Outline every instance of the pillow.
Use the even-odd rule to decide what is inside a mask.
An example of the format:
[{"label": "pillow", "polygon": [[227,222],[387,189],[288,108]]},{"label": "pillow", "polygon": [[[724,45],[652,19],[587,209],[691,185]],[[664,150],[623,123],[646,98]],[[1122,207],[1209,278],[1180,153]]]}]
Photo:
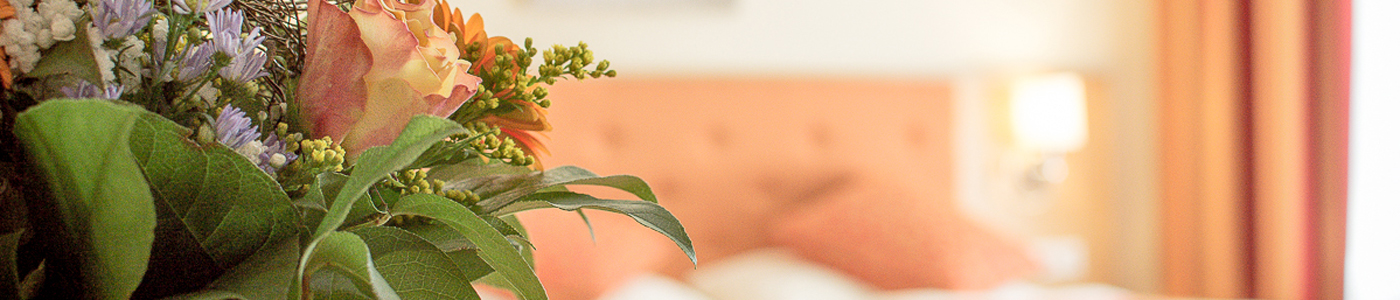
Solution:
[{"label": "pillow", "polygon": [[895,178],[878,179],[871,176],[857,176],[848,183],[806,201],[775,220],[769,230],[769,238],[778,246],[788,248],[804,258],[828,265],[882,289],[932,288],[951,289],[988,289],[1009,281],[1032,275],[1037,268],[1025,249],[960,214],[949,199],[926,195]]}]

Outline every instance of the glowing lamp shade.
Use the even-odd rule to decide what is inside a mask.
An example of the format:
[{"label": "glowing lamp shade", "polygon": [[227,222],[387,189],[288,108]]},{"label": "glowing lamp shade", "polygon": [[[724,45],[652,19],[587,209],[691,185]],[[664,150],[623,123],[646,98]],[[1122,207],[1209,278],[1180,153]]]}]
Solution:
[{"label": "glowing lamp shade", "polygon": [[1010,102],[1012,128],[1015,141],[1019,147],[1040,151],[1066,153],[1082,148],[1087,138],[1087,128],[1084,80],[1078,75],[1073,73],[1056,73],[1023,78],[1015,81],[1011,87]]}]

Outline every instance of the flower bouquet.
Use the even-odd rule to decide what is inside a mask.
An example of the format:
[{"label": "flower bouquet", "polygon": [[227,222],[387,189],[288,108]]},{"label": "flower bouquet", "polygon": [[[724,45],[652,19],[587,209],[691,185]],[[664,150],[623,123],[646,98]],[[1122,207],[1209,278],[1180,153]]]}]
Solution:
[{"label": "flower bouquet", "polygon": [[[521,299],[547,298],[533,270],[529,238],[513,213],[549,208],[577,211],[592,209],[624,214],[672,239],[694,261],[690,240],[676,218],[659,205],[647,183],[634,176],[599,176],[577,167],[542,168],[540,133],[549,130],[547,87],[558,80],[615,77],[606,60],[596,61],[585,44],[537,49],[530,38],[518,45],[508,38],[487,36],[480,15],[468,17],[437,0],[0,0],[1,97],[0,139],[0,296],[13,299],[167,298],[184,299],[478,299],[474,285],[492,285],[512,291]],[[607,186],[629,192],[640,200],[607,200],[569,191],[569,185]]]}]

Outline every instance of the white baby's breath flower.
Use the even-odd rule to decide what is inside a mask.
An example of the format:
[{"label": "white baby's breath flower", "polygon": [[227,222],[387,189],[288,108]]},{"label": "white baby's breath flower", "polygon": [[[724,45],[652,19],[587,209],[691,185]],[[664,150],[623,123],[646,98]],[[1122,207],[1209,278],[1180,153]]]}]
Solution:
[{"label": "white baby's breath flower", "polygon": [[45,0],[35,6],[35,0],[0,0],[9,1],[15,12],[13,17],[0,24],[0,45],[10,57],[9,66],[22,72],[31,72],[41,57],[40,51],[48,48],[61,41],[68,41],[75,38],[76,29],[74,23],[85,14],[72,0]]},{"label": "white baby's breath flower", "polygon": [[57,42],[54,37],[50,28],[46,27],[41,29],[35,33],[35,41],[37,46],[42,49],[46,49],[52,46]]},{"label": "white baby's breath flower", "polygon": [[99,70],[104,83],[111,83],[116,79],[113,70],[115,64],[109,51],[103,48],[103,36],[98,34],[96,28],[89,25],[86,29],[90,47],[92,50]]},{"label": "white baby's breath flower", "polygon": [[51,27],[50,29],[54,40],[61,41],[69,41],[75,38],[76,28],[72,20],[65,18],[55,18],[51,23]]},{"label": "white baby's breath flower", "polygon": [[9,67],[13,69],[17,69],[23,72],[28,72],[32,70],[40,58],[39,49],[35,42],[36,38],[34,34],[25,30],[23,21],[18,19],[11,19],[0,23],[0,27],[4,27],[0,33],[0,46],[4,47],[6,53],[10,58]]},{"label": "white baby's breath flower", "polygon": [[36,9],[38,13],[46,19],[51,21],[61,16],[71,21],[77,21],[84,13],[82,9],[78,7],[74,1],[70,0],[45,0],[37,5]]}]

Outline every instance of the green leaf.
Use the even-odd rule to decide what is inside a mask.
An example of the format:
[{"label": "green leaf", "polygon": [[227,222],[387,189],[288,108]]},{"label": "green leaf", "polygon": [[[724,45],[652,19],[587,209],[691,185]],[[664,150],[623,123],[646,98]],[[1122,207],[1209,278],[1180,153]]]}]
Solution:
[{"label": "green leaf", "polygon": [[299,240],[295,238],[287,238],[260,250],[206,286],[204,290],[174,297],[167,299],[275,299],[287,295],[296,271],[296,265],[299,255]]},{"label": "green leaf", "polygon": [[431,243],[441,251],[447,254],[464,274],[468,280],[475,280],[494,271],[489,265],[477,255],[478,250],[470,240],[453,228],[440,222],[420,222],[401,225],[398,228],[408,231]]},{"label": "green leaf", "polygon": [[466,131],[458,124],[441,118],[423,115],[414,117],[396,139],[389,145],[370,148],[359,157],[350,176],[343,187],[336,196],[326,216],[317,227],[313,236],[317,239],[322,238],[341,225],[351,211],[353,200],[366,194],[371,186],[384,178],[392,172],[399,170],[413,162],[424,151],[436,143],[452,135]]},{"label": "green leaf", "polygon": [[565,166],[545,171],[519,175],[504,175],[486,176],[448,183],[444,188],[470,190],[483,198],[477,205],[493,215],[505,215],[496,211],[528,195],[547,188],[565,185],[593,185],[613,187],[631,193],[644,200],[655,203],[657,199],[649,186],[640,178],[628,175],[618,175],[602,177],[584,169],[573,166]]},{"label": "green leaf", "polygon": [[[504,289],[512,289],[510,283],[499,273],[492,273],[488,265],[487,273],[474,280],[474,282]],[[528,235],[522,223],[514,215],[501,218],[507,223],[514,227],[519,234],[516,238],[523,240],[528,239]],[[530,266],[534,267],[533,250],[532,246],[519,248],[521,255]],[[511,238],[511,236],[506,237]]]},{"label": "green leaf", "polygon": [[476,158],[478,155],[471,147],[471,143],[487,135],[485,132],[471,137],[454,141],[441,141],[435,144],[418,157],[415,161],[408,166],[409,169],[414,169],[458,164],[467,160]]},{"label": "green leaf", "polygon": [[49,253],[50,271],[75,270],[80,274],[63,274],[75,277],[84,285],[74,292],[85,294],[85,298],[129,298],[135,290],[146,269],[154,237],[156,215],[150,189],[128,146],[128,139],[133,125],[143,110],[138,107],[97,100],[51,100],[42,103],[19,115],[15,125],[15,134],[23,143],[34,162],[49,184],[58,224],[44,230],[66,246]]},{"label": "green leaf", "polygon": [[138,295],[157,295],[199,287],[269,244],[297,234],[303,228],[296,207],[274,179],[247,159],[221,144],[200,145],[189,139],[190,130],[153,113],[143,113],[133,127],[129,145],[152,188],[160,214],[158,250],[152,258],[152,269],[146,280],[159,280],[160,284],[144,285]]},{"label": "green leaf", "polygon": [[[518,238],[524,240],[529,240],[529,235],[521,221],[515,216],[512,215],[503,217],[501,218],[507,223],[514,227],[519,235]],[[526,262],[533,267],[535,264],[533,254],[534,249],[532,245],[531,246],[522,248],[520,252]]]},{"label": "green leaf", "polygon": [[17,253],[19,242],[24,230],[20,230],[6,234],[0,236],[0,298],[13,299],[20,299],[20,289],[21,275],[18,266]]},{"label": "green leaf", "polygon": [[308,274],[299,285],[307,290],[301,290],[293,289],[296,295],[304,295],[308,293],[315,293],[319,289],[336,290],[339,284],[312,284],[319,281],[314,277],[327,275],[316,273],[323,270],[330,271],[346,277],[361,294],[371,295],[376,299],[400,299],[385,279],[377,270],[368,247],[360,237],[349,232],[337,231],[329,234],[325,238],[315,242],[309,247],[315,251],[310,252],[303,269],[297,271],[301,274]]},{"label": "green leaf", "polygon": [[317,250],[319,242],[329,236],[344,223],[354,207],[354,202],[367,194],[371,186],[378,182],[393,172],[401,169],[413,162],[423,152],[434,144],[448,137],[465,131],[459,124],[441,118],[423,115],[414,117],[391,145],[372,147],[359,156],[351,174],[343,186],[337,193],[327,212],[315,229],[310,245],[305,251],[300,262],[297,282],[302,282],[312,252]]},{"label": "green leaf", "polygon": [[[336,195],[342,189],[349,177],[340,173],[328,172],[318,175],[310,185],[312,188],[304,195],[293,202],[302,213],[302,220],[307,227],[317,227],[327,212],[327,195]],[[373,216],[386,214],[373,203],[369,193],[359,197],[351,204],[351,208],[345,219],[343,227],[349,224],[357,224],[369,221]],[[377,192],[373,187],[371,193]]]},{"label": "green leaf", "polygon": [[449,226],[467,238],[481,250],[477,254],[506,279],[519,297],[526,300],[547,299],[543,288],[530,265],[502,234],[481,218],[458,203],[444,197],[427,194],[416,194],[403,197],[390,211],[395,215],[414,215],[432,218]]},{"label": "green leaf", "polygon": [[428,177],[430,179],[442,180],[446,182],[454,182],[495,175],[514,175],[527,174],[535,171],[529,167],[504,164],[482,164],[478,161],[467,161],[462,163],[450,165],[436,166],[429,170]]},{"label": "green leaf", "polygon": [[589,232],[591,241],[596,242],[596,235],[593,227],[590,220],[587,216],[583,210],[576,210],[578,215],[584,223]]},{"label": "green leaf", "polygon": [[93,84],[101,84],[103,81],[93,50],[89,44],[86,22],[77,25],[74,39],[57,43],[45,51],[33,70],[25,75],[35,77],[43,77],[55,75],[70,75]]},{"label": "green leaf", "polygon": [[357,229],[352,231],[363,239],[369,248],[378,271],[383,274],[386,281],[405,299],[480,299],[467,276],[449,256],[427,241],[407,231],[392,227],[375,226]]},{"label": "green leaf", "polygon": [[551,207],[571,211],[584,208],[608,211],[627,215],[642,225],[652,229],[669,238],[678,245],[695,264],[696,258],[691,241],[679,221],[666,209],[655,203],[641,201],[600,199],[584,194],[568,192],[545,192],[531,195],[502,210],[513,213],[527,210]]}]

